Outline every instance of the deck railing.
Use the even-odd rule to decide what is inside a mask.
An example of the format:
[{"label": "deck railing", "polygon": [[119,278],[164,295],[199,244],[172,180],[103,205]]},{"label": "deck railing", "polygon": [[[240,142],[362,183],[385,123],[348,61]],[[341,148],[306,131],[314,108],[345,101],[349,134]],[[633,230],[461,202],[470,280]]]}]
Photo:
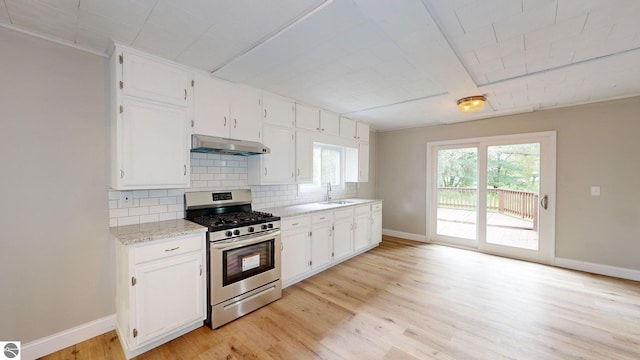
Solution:
[{"label": "deck railing", "polygon": [[[536,228],[538,215],[538,194],[536,193],[517,190],[501,189],[487,189],[487,206],[490,211],[495,211],[524,219],[531,220],[534,222],[534,229]],[[477,198],[476,194],[477,190],[472,188],[438,187],[438,206],[451,208],[462,209],[475,210],[477,206]]]}]

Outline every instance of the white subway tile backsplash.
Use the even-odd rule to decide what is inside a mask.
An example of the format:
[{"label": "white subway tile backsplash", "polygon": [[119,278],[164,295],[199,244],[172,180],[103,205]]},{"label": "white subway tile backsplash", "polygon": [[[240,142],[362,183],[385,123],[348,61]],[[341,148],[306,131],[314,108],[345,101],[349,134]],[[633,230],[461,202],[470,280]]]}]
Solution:
[{"label": "white subway tile backsplash", "polygon": [[149,214],[150,207],[137,207],[135,208],[130,208],[129,211],[129,215],[132,216],[146,215]]},{"label": "white subway tile backsplash", "polygon": [[143,199],[140,199],[139,201],[139,205],[142,206],[150,206],[159,205],[160,198],[147,198]]},{"label": "white subway tile backsplash", "polygon": [[[109,203],[110,226],[118,226],[184,218],[184,193],[195,191],[221,191],[233,189],[251,188],[253,200],[252,207],[257,210],[279,206],[284,206],[325,200],[326,192],[322,191],[311,193],[300,193],[296,184],[284,185],[248,186],[248,158],[243,156],[191,153],[191,187],[187,189],[175,189],[141,190],[132,191],[133,199],[131,206],[124,206],[121,200],[124,192],[113,190],[108,191]],[[334,189],[332,195],[334,199],[352,197],[356,196],[356,184],[349,183],[344,190]]]},{"label": "white subway tile backsplash", "polygon": [[159,214],[150,214],[152,215],[148,215],[140,216],[140,223],[144,223],[155,222],[159,221]]}]

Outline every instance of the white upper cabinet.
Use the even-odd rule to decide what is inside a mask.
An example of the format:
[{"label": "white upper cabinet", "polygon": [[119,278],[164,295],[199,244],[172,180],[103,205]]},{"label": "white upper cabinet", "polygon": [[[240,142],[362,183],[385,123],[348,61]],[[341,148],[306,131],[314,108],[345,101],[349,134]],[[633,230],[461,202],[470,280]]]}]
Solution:
[{"label": "white upper cabinet", "polygon": [[194,128],[193,132],[197,134],[261,142],[262,115],[261,90],[244,85],[230,83],[205,75],[197,75],[194,84],[195,99],[194,104]]},{"label": "white upper cabinet", "polygon": [[262,115],[261,90],[241,84],[233,84],[231,91],[230,110],[230,118],[231,120],[229,138],[244,140],[259,142],[261,141]]},{"label": "white upper cabinet", "polygon": [[194,83],[194,126],[193,133],[197,134],[222,137],[228,137],[230,126],[229,116],[230,90],[231,84],[227,82],[213,78],[211,76],[200,74],[196,74]]},{"label": "white upper cabinet", "polygon": [[357,122],[356,125],[356,136],[357,140],[361,141],[365,141],[368,142],[370,138],[370,128],[369,124],[361,122]]},{"label": "white upper cabinet", "polygon": [[296,127],[299,129],[305,129],[319,132],[326,135],[338,136],[340,133],[340,123],[338,114],[325,110],[301,104],[296,104],[296,112],[295,116],[296,120]]},{"label": "white upper cabinet", "polygon": [[313,137],[311,132],[304,130],[296,130],[295,147],[295,179],[297,184],[308,184],[313,183]]},{"label": "white upper cabinet", "polygon": [[350,147],[346,148],[346,158],[345,181],[350,182],[368,182],[369,166],[369,142],[359,142],[358,148],[352,148]]},{"label": "white upper cabinet", "polygon": [[161,60],[125,51],[118,53],[119,58],[118,61],[122,66],[121,70],[122,74],[120,79],[118,85],[124,95],[154,100],[160,102],[182,106],[189,106],[192,86],[191,85],[193,74],[183,69],[170,64],[165,63]]},{"label": "white upper cabinet", "polygon": [[296,103],[295,108],[295,113],[296,127],[299,129],[303,129],[315,131],[319,131],[319,108]]},{"label": "white upper cabinet", "polygon": [[352,139],[350,140],[356,139],[356,121],[353,120],[348,118],[342,117],[340,117],[340,136],[347,139]]},{"label": "white upper cabinet", "polygon": [[250,185],[277,184],[293,184],[295,177],[293,169],[294,163],[294,134],[292,128],[287,128],[265,124],[263,128],[264,134],[264,145],[270,148],[271,153],[267,154],[250,156],[248,159],[248,180]]},{"label": "white upper cabinet", "polygon": [[330,135],[339,136],[340,128],[339,115],[335,113],[325,110],[320,110],[320,130],[323,134]]},{"label": "white upper cabinet", "polygon": [[189,163],[187,113],[187,108],[172,106],[131,98],[126,98],[121,101],[122,112],[117,121],[117,127],[120,129],[116,147],[118,155],[117,168],[115,172],[114,189],[181,188],[189,186]]},{"label": "white upper cabinet", "polygon": [[369,132],[370,128],[368,124],[361,122],[357,122],[351,119],[343,117],[340,117],[340,136],[344,138],[349,139],[361,141],[369,141]]},{"label": "white upper cabinet", "polygon": [[286,99],[275,96],[267,93],[263,93],[263,115],[264,123],[286,127],[290,128],[294,126],[295,103]]},{"label": "white upper cabinet", "polygon": [[156,58],[123,48],[117,46],[111,58],[110,66],[112,79],[111,152],[111,187],[118,190],[168,188],[184,188],[190,185],[189,166],[189,117],[191,113],[192,95],[191,81],[192,74],[181,67]]}]

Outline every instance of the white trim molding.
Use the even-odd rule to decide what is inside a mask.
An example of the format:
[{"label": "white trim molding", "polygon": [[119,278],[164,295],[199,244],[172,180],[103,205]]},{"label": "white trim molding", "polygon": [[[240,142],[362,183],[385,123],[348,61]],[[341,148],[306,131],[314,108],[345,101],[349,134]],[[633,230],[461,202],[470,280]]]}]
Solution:
[{"label": "white trim molding", "polygon": [[411,240],[423,242],[429,242],[426,236],[424,235],[415,234],[403,232],[388,229],[384,229],[383,228],[382,233],[384,235],[401,238]]},{"label": "white trim molding", "polygon": [[21,359],[35,359],[52,353],[87,340],[115,329],[115,313],[102,318],[44,337],[22,345]]},{"label": "white trim molding", "polygon": [[582,271],[596,274],[603,275],[636,281],[640,281],[640,270],[631,269],[607,265],[576,260],[556,257],[554,260],[554,266]]}]

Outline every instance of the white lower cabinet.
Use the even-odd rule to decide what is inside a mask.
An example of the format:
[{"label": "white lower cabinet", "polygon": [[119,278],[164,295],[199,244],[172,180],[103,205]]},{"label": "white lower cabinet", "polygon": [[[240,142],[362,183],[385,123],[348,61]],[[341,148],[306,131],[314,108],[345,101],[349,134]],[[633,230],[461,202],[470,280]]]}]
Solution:
[{"label": "white lower cabinet", "polygon": [[382,239],[382,203],[375,203],[371,205],[371,244],[379,244]]},{"label": "white lower cabinet", "polygon": [[116,265],[117,269],[116,288],[116,329],[127,359],[136,356],[201,326],[206,316],[206,283],[205,232],[129,245],[124,245],[116,239]]},{"label": "white lower cabinet", "polygon": [[332,212],[322,212],[317,214],[312,214],[311,237],[311,268],[316,269],[320,268],[331,262],[332,258],[332,236],[333,216]]},{"label": "white lower cabinet", "polygon": [[371,229],[370,205],[364,205],[362,206],[355,207],[354,212],[354,218],[353,222],[354,226],[353,234],[355,251],[360,250],[370,245],[370,227]]},{"label": "white lower cabinet", "polygon": [[308,271],[310,266],[309,247],[310,216],[301,216],[303,217],[288,218],[281,221],[282,252],[281,255],[281,278],[284,285]]},{"label": "white lower cabinet", "polygon": [[344,258],[352,253],[354,249],[353,246],[353,209],[349,206],[348,208],[334,211],[334,233],[333,244],[334,260],[338,260]]},{"label": "white lower cabinet", "polygon": [[289,218],[283,218],[281,222],[283,247],[282,256],[282,276],[283,288],[291,285],[338,263],[374,247],[379,244],[381,235],[381,203],[370,204],[344,207],[333,210],[326,210]]}]

